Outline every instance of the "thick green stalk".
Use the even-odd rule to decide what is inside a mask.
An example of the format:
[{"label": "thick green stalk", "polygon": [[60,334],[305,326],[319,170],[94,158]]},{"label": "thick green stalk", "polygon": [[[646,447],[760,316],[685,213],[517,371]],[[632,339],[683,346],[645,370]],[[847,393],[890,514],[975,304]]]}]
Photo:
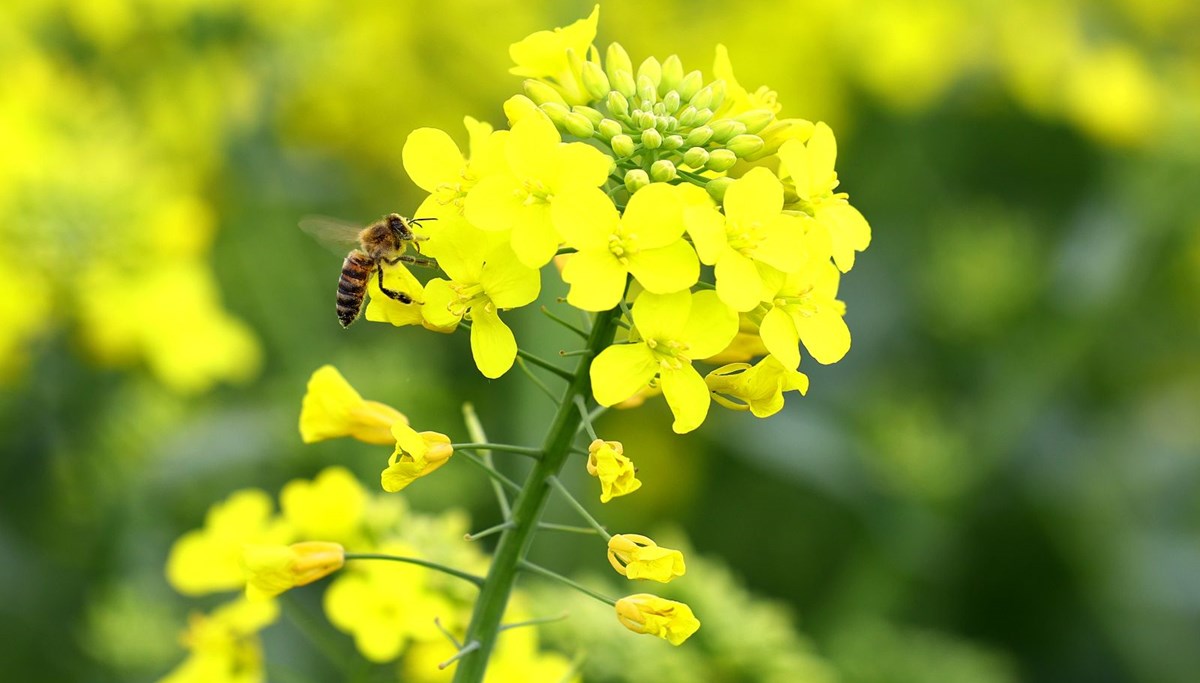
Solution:
[{"label": "thick green stalk", "polygon": [[464,643],[479,642],[479,648],[459,659],[453,683],[480,683],[483,679],[489,658],[500,630],[500,623],[516,577],[537,527],[551,489],[548,480],[559,472],[567,459],[581,420],[581,415],[575,403],[575,396],[590,397],[591,389],[589,372],[592,358],[612,342],[619,310],[598,313],[586,345],[593,354],[582,357],[559,403],[559,407],[544,441],[542,456],[526,480],[512,510],[513,527],[505,531],[498,542],[490,569],[476,603]]}]

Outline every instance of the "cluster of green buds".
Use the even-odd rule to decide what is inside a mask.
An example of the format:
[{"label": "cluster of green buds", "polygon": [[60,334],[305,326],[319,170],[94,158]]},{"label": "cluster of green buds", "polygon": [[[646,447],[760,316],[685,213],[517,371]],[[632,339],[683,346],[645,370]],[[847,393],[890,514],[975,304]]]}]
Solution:
[{"label": "cluster of green buds", "polygon": [[[606,146],[622,172],[626,189],[631,193],[653,182],[669,182],[685,179],[704,185],[715,200],[721,200],[731,181],[725,174],[741,160],[753,162],[775,153],[787,139],[807,140],[814,126],[804,119],[778,119],[775,93],[763,87],[753,94],[744,92],[730,74],[706,82],[700,70],[685,71],[681,59],[674,54],[661,61],[651,56],[635,68],[626,50],[616,42],[609,44],[603,64],[595,47],[586,61],[571,55],[572,82],[564,83],[545,78],[528,78],[524,83],[524,94],[546,114],[562,134]],[[729,62],[722,48],[718,53],[718,65]]]}]

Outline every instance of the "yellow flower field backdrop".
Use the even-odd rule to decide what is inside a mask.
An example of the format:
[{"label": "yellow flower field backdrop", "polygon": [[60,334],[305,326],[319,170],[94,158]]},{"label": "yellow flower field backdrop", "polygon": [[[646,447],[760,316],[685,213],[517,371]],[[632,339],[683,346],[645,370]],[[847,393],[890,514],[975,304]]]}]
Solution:
[{"label": "yellow flower field backdrop", "polygon": [[[701,420],[620,385],[598,399],[641,409],[604,414],[602,439],[562,479],[604,497],[605,523],[621,535],[610,560],[618,571],[675,578],[687,556],[687,576],[612,609],[533,577],[522,580],[505,622],[571,616],[504,635],[487,680],[920,682],[927,681],[1193,681],[1200,673],[1200,303],[1200,12],[1184,0],[1079,2],[905,0],[896,2],[602,3],[596,45],[620,41],[636,65],[651,54],[738,84],[746,101],[819,124],[804,139],[836,141],[838,187],[871,222],[870,248],[835,242],[827,275],[783,284],[784,299],[821,295],[826,316],[815,320],[777,305],[772,341],[741,329],[734,344],[765,344],[774,355],[709,379],[717,402]],[[658,260],[681,243],[671,217],[633,203],[623,216],[602,214],[580,187],[555,210],[590,217],[569,240],[597,254],[562,271],[568,286],[507,276],[499,290],[480,272],[445,272],[445,301],[470,306],[535,304],[446,336],[463,315],[409,321],[382,296],[349,331],[338,326],[333,303],[340,259],[296,228],[303,216],[321,214],[364,225],[393,210],[409,217],[444,180],[446,154],[487,160],[484,127],[510,128],[503,102],[522,88],[508,47],[532,33],[588,17],[592,3],[199,2],[15,0],[0,10],[0,669],[15,680],[227,680],[231,661],[246,680],[450,680],[435,667],[455,653],[431,620],[456,628],[470,616],[470,586],[410,565],[355,567],[281,596],[278,609],[231,600],[244,583],[235,548],[319,540],[426,556],[480,574],[493,538],[462,539],[498,523],[489,481],[459,457],[441,459],[436,437],[468,442],[460,405],[470,400],[494,439],[524,444],[542,433],[553,407],[496,354],[472,357],[471,335],[509,328],[524,347],[549,357],[577,342],[536,312],[559,297],[591,311],[613,306],[625,275],[602,263],[609,233],[622,239],[652,223]],[[621,584],[587,539],[564,533],[538,541],[534,555],[600,592]],[[692,235],[703,273],[717,267],[717,290],[685,295],[697,311],[718,298],[744,311],[720,274],[741,258],[720,229]],[[332,440],[328,421],[296,426],[309,377],[358,416],[349,434],[386,448]],[[824,163],[812,142],[778,153],[791,178]],[[734,333],[728,322],[658,331],[688,342]],[[629,260],[627,269],[655,296],[652,283],[691,277]],[[305,570],[264,552],[264,581],[287,584]],[[635,626],[670,640],[694,613],[704,627],[680,647],[627,632]],[[754,172],[736,189],[759,208],[774,190]],[[802,375],[781,362],[806,334]],[[524,263],[553,255],[516,241],[513,254]],[[525,464],[497,453],[498,467],[516,478]],[[399,430],[414,448],[386,458]],[[795,181],[802,201],[830,190]],[[788,247],[761,253],[787,266]],[[584,171],[552,182],[586,186]],[[399,494],[379,487],[384,466]],[[312,374],[330,363],[346,378]]]}]

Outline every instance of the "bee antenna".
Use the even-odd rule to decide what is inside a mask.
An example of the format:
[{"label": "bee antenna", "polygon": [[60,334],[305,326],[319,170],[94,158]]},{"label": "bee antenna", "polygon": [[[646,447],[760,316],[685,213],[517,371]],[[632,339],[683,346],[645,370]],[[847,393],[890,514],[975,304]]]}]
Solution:
[{"label": "bee antenna", "polygon": [[435,221],[438,219],[435,217],[431,217],[429,218],[414,218],[409,220],[409,223],[417,223],[425,221]]}]

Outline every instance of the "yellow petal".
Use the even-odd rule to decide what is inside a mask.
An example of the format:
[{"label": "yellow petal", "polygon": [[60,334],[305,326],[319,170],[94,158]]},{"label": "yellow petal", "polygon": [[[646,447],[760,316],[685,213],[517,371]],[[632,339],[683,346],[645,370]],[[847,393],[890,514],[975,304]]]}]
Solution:
[{"label": "yellow petal", "polygon": [[552,173],[544,179],[552,193],[562,192],[572,187],[598,187],[606,181],[613,167],[613,159],[594,147],[581,142],[559,144],[552,152],[553,168]]},{"label": "yellow petal", "polygon": [[[667,294],[688,289],[699,279],[699,263],[695,252],[690,245],[679,238],[673,243],[661,248],[643,250],[629,258],[628,269],[648,292],[659,294]],[[645,193],[645,188],[637,194]]]},{"label": "yellow petal", "polygon": [[714,270],[718,295],[722,301],[738,312],[750,311],[761,303],[762,281],[755,264],[751,259],[732,249],[728,249],[723,253]]},{"label": "yellow petal", "polygon": [[657,372],[657,367],[653,355],[644,343],[620,344],[608,347],[595,358],[590,369],[590,374],[594,395],[598,403],[605,406],[612,406],[630,397],[647,385]]},{"label": "yellow petal", "polygon": [[616,232],[620,219],[613,202],[599,188],[589,187],[576,187],[555,196],[552,204],[551,215],[555,227],[568,245],[578,250],[597,249],[607,249],[610,236]]},{"label": "yellow petal", "polygon": [[728,221],[742,222],[765,221],[779,214],[783,206],[783,186],[775,175],[769,170],[763,167],[755,167],[732,184],[728,189],[722,202]]},{"label": "yellow petal", "polygon": [[657,294],[646,292],[639,295],[635,301],[632,313],[635,325],[645,339],[678,339],[682,328],[687,322],[692,303],[692,296],[690,292],[684,291],[670,294]]},{"label": "yellow petal", "polygon": [[519,213],[519,225],[514,226],[511,235],[512,249],[520,261],[529,268],[539,269],[554,257],[561,240],[551,218],[549,205],[544,203],[534,203],[522,207]]},{"label": "yellow petal", "polygon": [[436,192],[440,184],[451,184],[461,180],[465,162],[457,145],[447,133],[435,128],[420,128],[409,134],[402,150],[402,160],[406,171],[415,184],[428,192]]},{"label": "yellow petal", "polygon": [[672,427],[674,432],[680,434],[692,431],[702,424],[707,415],[710,403],[710,394],[707,386],[700,374],[688,363],[680,369],[662,372],[660,380],[664,396],[675,418]]},{"label": "yellow petal", "polygon": [[607,311],[618,305],[624,292],[627,272],[625,268],[614,255],[605,248],[601,250],[590,250],[580,251],[567,257],[562,273],[563,280],[571,285],[567,299],[572,306],[589,311]]},{"label": "yellow petal", "polygon": [[689,358],[700,359],[714,355],[726,348],[736,335],[738,330],[738,315],[718,298],[717,293],[711,290],[705,290],[693,294],[688,317],[682,329],[675,334],[675,338],[685,342],[689,348]]},{"label": "yellow petal", "polygon": [[520,262],[509,246],[504,245],[489,254],[483,266],[480,282],[486,294],[498,308],[505,309],[517,308],[529,304],[537,298],[540,290],[540,278],[537,270],[527,267]]},{"label": "yellow petal", "polygon": [[814,359],[823,364],[836,363],[844,357],[851,345],[851,338],[849,330],[841,315],[834,312],[821,311],[809,317],[801,316],[795,317],[796,328],[802,342]]},{"label": "yellow petal", "polygon": [[481,373],[486,377],[494,379],[503,375],[513,366],[517,353],[517,346],[513,333],[501,320],[496,312],[489,307],[474,307],[473,312],[471,334],[471,346],[474,359]]},{"label": "yellow petal", "polygon": [[684,207],[683,199],[675,187],[666,183],[654,183],[636,192],[630,200],[621,221],[621,232],[625,235],[636,235],[640,249],[652,249],[667,246],[677,241],[684,233],[683,211]]},{"label": "yellow petal", "polygon": [[764,317],[760,329],[760,333],[763,343],[773,356],[785,367],[791,369],[796,369],[800,365],[799,343],[800,339],[791,315],[780,308],[774,306]]},{"label": "yellow petal", "polygon": [[431,280],[426,284],[424,296],[426,303],[419,308],[425,320],[431,325],[441,328],[452,328],[458,325],[462,317],[462,312],[452,312],[451,307],[453,302],[457,301],[458,297],[451,287],[451,282],[440,278]]},{"label": "yellow petal", "polygon": [[503,231],[512,229],[519,224],[523,216],[524,200],[524,192],[519,180],[508,172],[482,178],[468,193],[464,201],[464,215],[470,223],[480,229],[490,231]]}]

